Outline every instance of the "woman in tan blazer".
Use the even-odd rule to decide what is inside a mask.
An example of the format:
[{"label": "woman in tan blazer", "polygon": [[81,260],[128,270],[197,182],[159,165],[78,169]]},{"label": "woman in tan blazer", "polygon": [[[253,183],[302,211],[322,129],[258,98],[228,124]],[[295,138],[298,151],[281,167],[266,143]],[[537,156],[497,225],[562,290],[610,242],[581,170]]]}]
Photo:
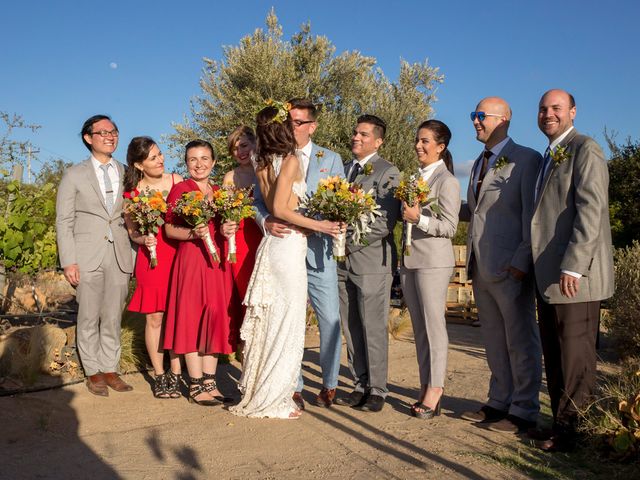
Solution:
[{"label": "woman in tan blazer", "polygon": [[439,414],[446,373],[448,341],[445,318],[445,307],[448,284],[455,264],[451,239],[456,231],[460,206],[460,184],[453,174],[452,157],[447,147],[451,138],[451,132],[444,122],[429,119],[419,126],[416,134],[415,147],[420,167],[419,173],[427,182],[430,188],[429,198],[436,198],[439,211],[437,215],[430,207],[410,206],[403,202],[403,220],[416,225],[413,229],[411,254],[403,256],[401,275],[404,298],[409,310],[414,332],[421,386],[420,396],[411,409],[412,416],[424,419],[430,419]]}]

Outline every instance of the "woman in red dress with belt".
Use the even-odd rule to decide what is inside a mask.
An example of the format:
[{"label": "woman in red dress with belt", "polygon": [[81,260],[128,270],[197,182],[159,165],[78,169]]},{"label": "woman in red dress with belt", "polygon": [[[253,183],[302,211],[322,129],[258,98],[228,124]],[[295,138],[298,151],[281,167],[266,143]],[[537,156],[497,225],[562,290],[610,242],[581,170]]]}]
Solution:
[{"label": "woman in red dress with belt", "polygon": [[[131,240],[139,246],[134,273],[136,280],[136,287],[127,310],[146,314],[145,342],[155,375],[153,390],[154,396],[158,398],[178,398],[181,370],[179,358],[171,354],[171,370],[165,373],[163,364],[164,352],[160,344],[162,326],[166,302],[169,279],[175,253],[175,242],[166,239],[164,229],[160,228],[157,235],[142,235],[129,215],[125,213],[125,220]],[[124,196],[131,198],[146,190],[154,190],[162,192],[165,197],[175,182],[183,181],[181,176],[164,172],[164,157],[158,146],[151,137],[134,137],[128,146],[127,155],[128,168],[124,180]],[[156,245],[158,265],[151,269],[149,247]]]},{"label": "woman in red dress with belt", "polygon": [[188,227],[172,210],[177,200],[185,193],[191,191],[200,191],[211,200],[214,187],[209,183],[209,177],[215,162],[214,150],[207,141],[195,140],[186,145],[185,161],[190,178],[175,185],[167,198],[168,205],[166,231],[168,237],[179,241],[170,284],[164,342],[164,347],[171,350],[176,354],[184,354],[190,379],[190,400],[200,405],[216,405],[225,400],[217,388],[215,377],[218,354],[229,354],[233,352],[237,341],[231,333],[229,306],[231,279],[231,270],[223,263],[218,264],[213,261],[206,248],[203,238],[208,230],[218,250],[223,242],[222,236],[216,233],[213,221],[195,228]]},{"label": "woman in red dress with belt", "polygon": [[[260,228],[254,219],[248,218],[241,221],[236,232],[237,258],[236,263],[231,264],[234,284],[238,294],[233,296],[231,301],[238,303],[236,307],[241,313],[232,326],[234,330],[239,332],[244,314],[245,308],[241,304],[245,296],[254,265],[256,252],[263,236]],[[242,125],[236,128],[228,137],[228,152],[236,161],[238,165],[224,176],[223,185],[232,185],[238,188],[256,188],[256,178],[251,159],[255,146],[255,136],[253,131],[250,127]],[[234,228],[236,223],[227,221],[227,226]]]}]

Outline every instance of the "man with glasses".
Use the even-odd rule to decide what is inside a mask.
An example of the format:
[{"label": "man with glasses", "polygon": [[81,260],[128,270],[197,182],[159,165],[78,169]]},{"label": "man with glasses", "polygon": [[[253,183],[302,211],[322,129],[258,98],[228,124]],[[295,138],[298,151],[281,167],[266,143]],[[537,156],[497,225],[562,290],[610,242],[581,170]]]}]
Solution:
[{"label": "man with glasses", "polygon": [[133,389],[119,377],[121,314],[128,290],[128,283],[132,268],[132,253],[122,211],[123,203],[122,181],[124,176],[124,166],[111,157],[118,144],[119,133],[117,127],[107,115],[97,115],[88,119],[82,127],[81,136],[84,144],[91,153],[88,159],[69,168],[65,173],[59,186],[56,207],[57,241],[60,261],[66,280],[75,287],[78,307],[76,341],[79,354],[85,373],[88,390],[95,395],[108,396],[108,386],[119,393]]},{"label": "man with glasses", "polygon": [[[332,252],[332,240],[330,236],[319,233],[312,233],[307,238],[308,246],[307,261],[308,295],[317,318],[320,340],[319,364],[322,372],[323,384],[321,391],[314,400],[314,404],[321,407],[328,407],[332,405],[335,396],[340,365],[341,337],[336,265]],[[307,192],[310,196],[316,191],[319,180],[331,176],[344,176],[344,167],[340,155],[330,150],[318,146],[310,140],[317,127],[316,106],[309,99],[295,98],[288,101],[291,106],[289,117],[292,122],[299,156],[306,175]],[[280,237],[289,232],[290,225],[269,214],[262,201],[257,201],[258,212],[258,221],[269,234]],[[302,394],[304,384],[302,373],[300,373],[298,384],[293,398],[299,408],[304,409]],[[259,188],[256,197],[260,197]]]},{"label": "man with glasses", "polygon": [[467,269],[472,281],[486,354],[491,374],[487,403],[478,411],[463,412],[462,419],[486,424],[489,429],[509,433],[519,433],[535,426],[539,410],[539,391],[542,373],[540,340],[535,315],[535,300],[530,237],[530,229],[536,173],[542,156],[533,150],[516,144],[508,135],[512,111],[505,100],[495,97],[487,97],[480,102],[471,116],[477,140],[485,146],[472,168],[467,194],[467,203],[461,207],[460,220],[469,222],[467,245]]},{"label": "man with glasses", "polygon": [[608,174],[607,163],[601,148],[593,139],[577,132],[573,126],[576,110],[575,98],[566,91],[557,89],[545,92],[539,103],[538,126],[549,142],[536,184],[534,212],[531,227],[531,241],[538,299],[538,317],[545,361],[546,376],[554,422],[547,438],[542,438],[538,446],[546,451],[564,451],[574,447],[576,422],[580,411],[591,401],[596,379],[596,341],[598,333],[600,302],[612,296],[614,291],[614,276],[608,198]]}]

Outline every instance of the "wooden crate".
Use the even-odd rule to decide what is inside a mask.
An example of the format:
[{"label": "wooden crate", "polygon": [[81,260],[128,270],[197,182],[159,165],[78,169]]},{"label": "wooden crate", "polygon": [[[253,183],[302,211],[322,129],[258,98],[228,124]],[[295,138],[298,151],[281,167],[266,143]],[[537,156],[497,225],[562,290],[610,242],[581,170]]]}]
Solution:
[{"label": "wooden crate", "polygon": [[467,249],[466,245],[455,245],[453,246],[454,254],[454,258],[456,266],[466,266]]},{"label": "wooden crate", "polygon": [[471,279],[467,278],[467,274],[466,267],[462,266],[463,267],[454,267],[454,271],[452,276],[450,282],[454,283],[465,284],[470,283]]},{"label": "wooden crate", "polygon": [[471,285],[464,285],[453,283],[448,286],[446,302],[448,306],[451,305],[463,305],[461,306],[475,305],[475,300],[473,296],[473,291]]}]

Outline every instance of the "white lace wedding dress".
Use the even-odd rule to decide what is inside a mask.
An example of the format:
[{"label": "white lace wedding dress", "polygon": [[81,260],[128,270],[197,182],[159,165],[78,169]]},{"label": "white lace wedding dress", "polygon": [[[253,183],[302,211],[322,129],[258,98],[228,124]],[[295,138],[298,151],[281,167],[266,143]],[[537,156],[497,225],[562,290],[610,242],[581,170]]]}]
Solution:
[{"label": "white lace wedding dress", "polygon": [[[298,380],[304,345],[307,296],[307,280],[305,260],[307,249],[306,236],[293,231],[283,238],[266,235],[259,246],[253,271],[244,301],[247,308],[240,334],[245,343],[243,370],[239,385],[243,397],[240,403],[229,409],[234,415],[250,417],[288,418],[297,409],[292,399]],[[306,183],[302,181],[293,183],[292,190],[299,198],[305,197]],[[273,166],[276,176],[279,174],[282,158],[273,159]]]}]

